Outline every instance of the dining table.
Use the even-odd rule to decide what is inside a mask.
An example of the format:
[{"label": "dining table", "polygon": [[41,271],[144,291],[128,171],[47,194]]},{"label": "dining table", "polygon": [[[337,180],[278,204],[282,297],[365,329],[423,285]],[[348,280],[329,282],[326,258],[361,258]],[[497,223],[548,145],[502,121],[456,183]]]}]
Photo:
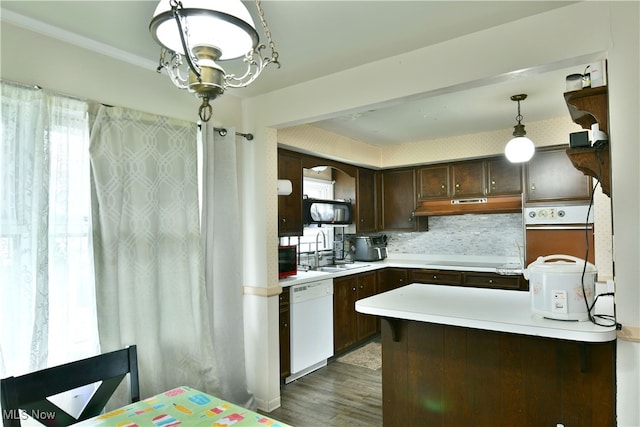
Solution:
[{"label": "dining table", "polygon": [[99,426],[120,427],[153,427],[192,426],[196,427],[203,426],[223,427],[227,426],[284,427],[288,425],[271,418],[187,386],[181,386],[145,399],[105,413],[76,424],[77,427],[95,427]]}]

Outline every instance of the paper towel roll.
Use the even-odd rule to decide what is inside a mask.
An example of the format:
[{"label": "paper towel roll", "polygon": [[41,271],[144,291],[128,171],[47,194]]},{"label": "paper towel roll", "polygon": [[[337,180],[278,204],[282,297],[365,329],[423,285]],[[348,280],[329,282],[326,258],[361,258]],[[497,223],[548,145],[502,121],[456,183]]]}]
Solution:
[{"label": "paper towel roll", "polygon": [[290,195],[292,192],[292,182],[289,180],[278,180],[277,183],[278,195]]}]

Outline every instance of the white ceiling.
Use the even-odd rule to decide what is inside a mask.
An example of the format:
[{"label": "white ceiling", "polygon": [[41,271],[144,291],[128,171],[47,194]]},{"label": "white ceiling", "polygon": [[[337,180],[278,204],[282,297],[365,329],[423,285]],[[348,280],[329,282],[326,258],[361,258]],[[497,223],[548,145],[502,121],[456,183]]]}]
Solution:
[{"label": "white ceiling", "polygon": [[[349,1],[263,0],[262,6],[282,63],[281,70],[268,69],[249,87],[226,92],[225,96],[251,97],[398,54],[404,53],[573,3],[560,1]],[[575,58],[556,64],[548,64],[529,70],[516,70],[512,73],[483,81],[471,82],[460,87],[443,88],[415,99],[406,99],[388,106],[380,106],[314,123],[318,127],[374,145],[394,144],[509,128],[515,124],[517,105],[509,99],[512,94],[526,93],[530,96],[522,104],[523,123],[556,117],[567,113],[562,94],[565,89],[564,76],[582,71],[581,67],[595,58]],[[147,68],[154,74],[160,50],[149,34],[148,25],[158,1],[27,1],[1,0],[2,20],[59,38]],[[245,2],[259,27],[260,23],[253,2]]]}]

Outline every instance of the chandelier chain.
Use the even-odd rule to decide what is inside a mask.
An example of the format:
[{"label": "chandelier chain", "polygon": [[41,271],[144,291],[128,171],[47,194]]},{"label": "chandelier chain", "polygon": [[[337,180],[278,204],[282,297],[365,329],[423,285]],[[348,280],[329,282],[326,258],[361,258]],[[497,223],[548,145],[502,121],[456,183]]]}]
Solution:
[{"label": "chandelier chain", "polygon": [[522,119],[523,121],[523,116],[521,114],[520,106],[520,102],[518,99],[517,103],[518,107],[518,113],[516,117],[518,124],[521,124]]},{"label": "chandelier chain", "polygon": [[175,18],[180,38],[184,53],[184,56],[190,68],[198,80],[201,81],[201,70],[197,63],[197,58],[192,57],[190,46],[188,44],[189,29],[188,26],[188,20],[184,18],[180,12],[183,8],[182,2],[179,0],[170,0],[170,4],[174,18]]},{"label": "chandelier chain", "polygon": [[268,40],[270,49],[272,53],[272,58],[271,62],[277,64],[280,68],[280,64],[278,60],[279,54],[276,49],[275,45],[272,39],[271,32],[268,26],[265,18],[263,9],[262,9],[260,0],[256,0],[256,5],[258,12],[259,18],[261,22]]}]

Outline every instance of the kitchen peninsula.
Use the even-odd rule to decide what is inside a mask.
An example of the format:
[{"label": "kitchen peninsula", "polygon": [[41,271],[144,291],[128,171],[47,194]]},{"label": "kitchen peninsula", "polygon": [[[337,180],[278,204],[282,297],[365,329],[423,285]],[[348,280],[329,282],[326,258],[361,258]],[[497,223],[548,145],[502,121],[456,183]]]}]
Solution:
[{"label": "kitchen peninsula", "polygon": [[528,292],[419,284],[413,284],[357,301],[356,310],[361,313],[382,317],[383,385],[383,425],[508,425],[533,426],[562,424],[607,426],[616,424],[615,405],[615,328],[598,326],[588,322],[561,321],[538,318],[531,313]]}]

